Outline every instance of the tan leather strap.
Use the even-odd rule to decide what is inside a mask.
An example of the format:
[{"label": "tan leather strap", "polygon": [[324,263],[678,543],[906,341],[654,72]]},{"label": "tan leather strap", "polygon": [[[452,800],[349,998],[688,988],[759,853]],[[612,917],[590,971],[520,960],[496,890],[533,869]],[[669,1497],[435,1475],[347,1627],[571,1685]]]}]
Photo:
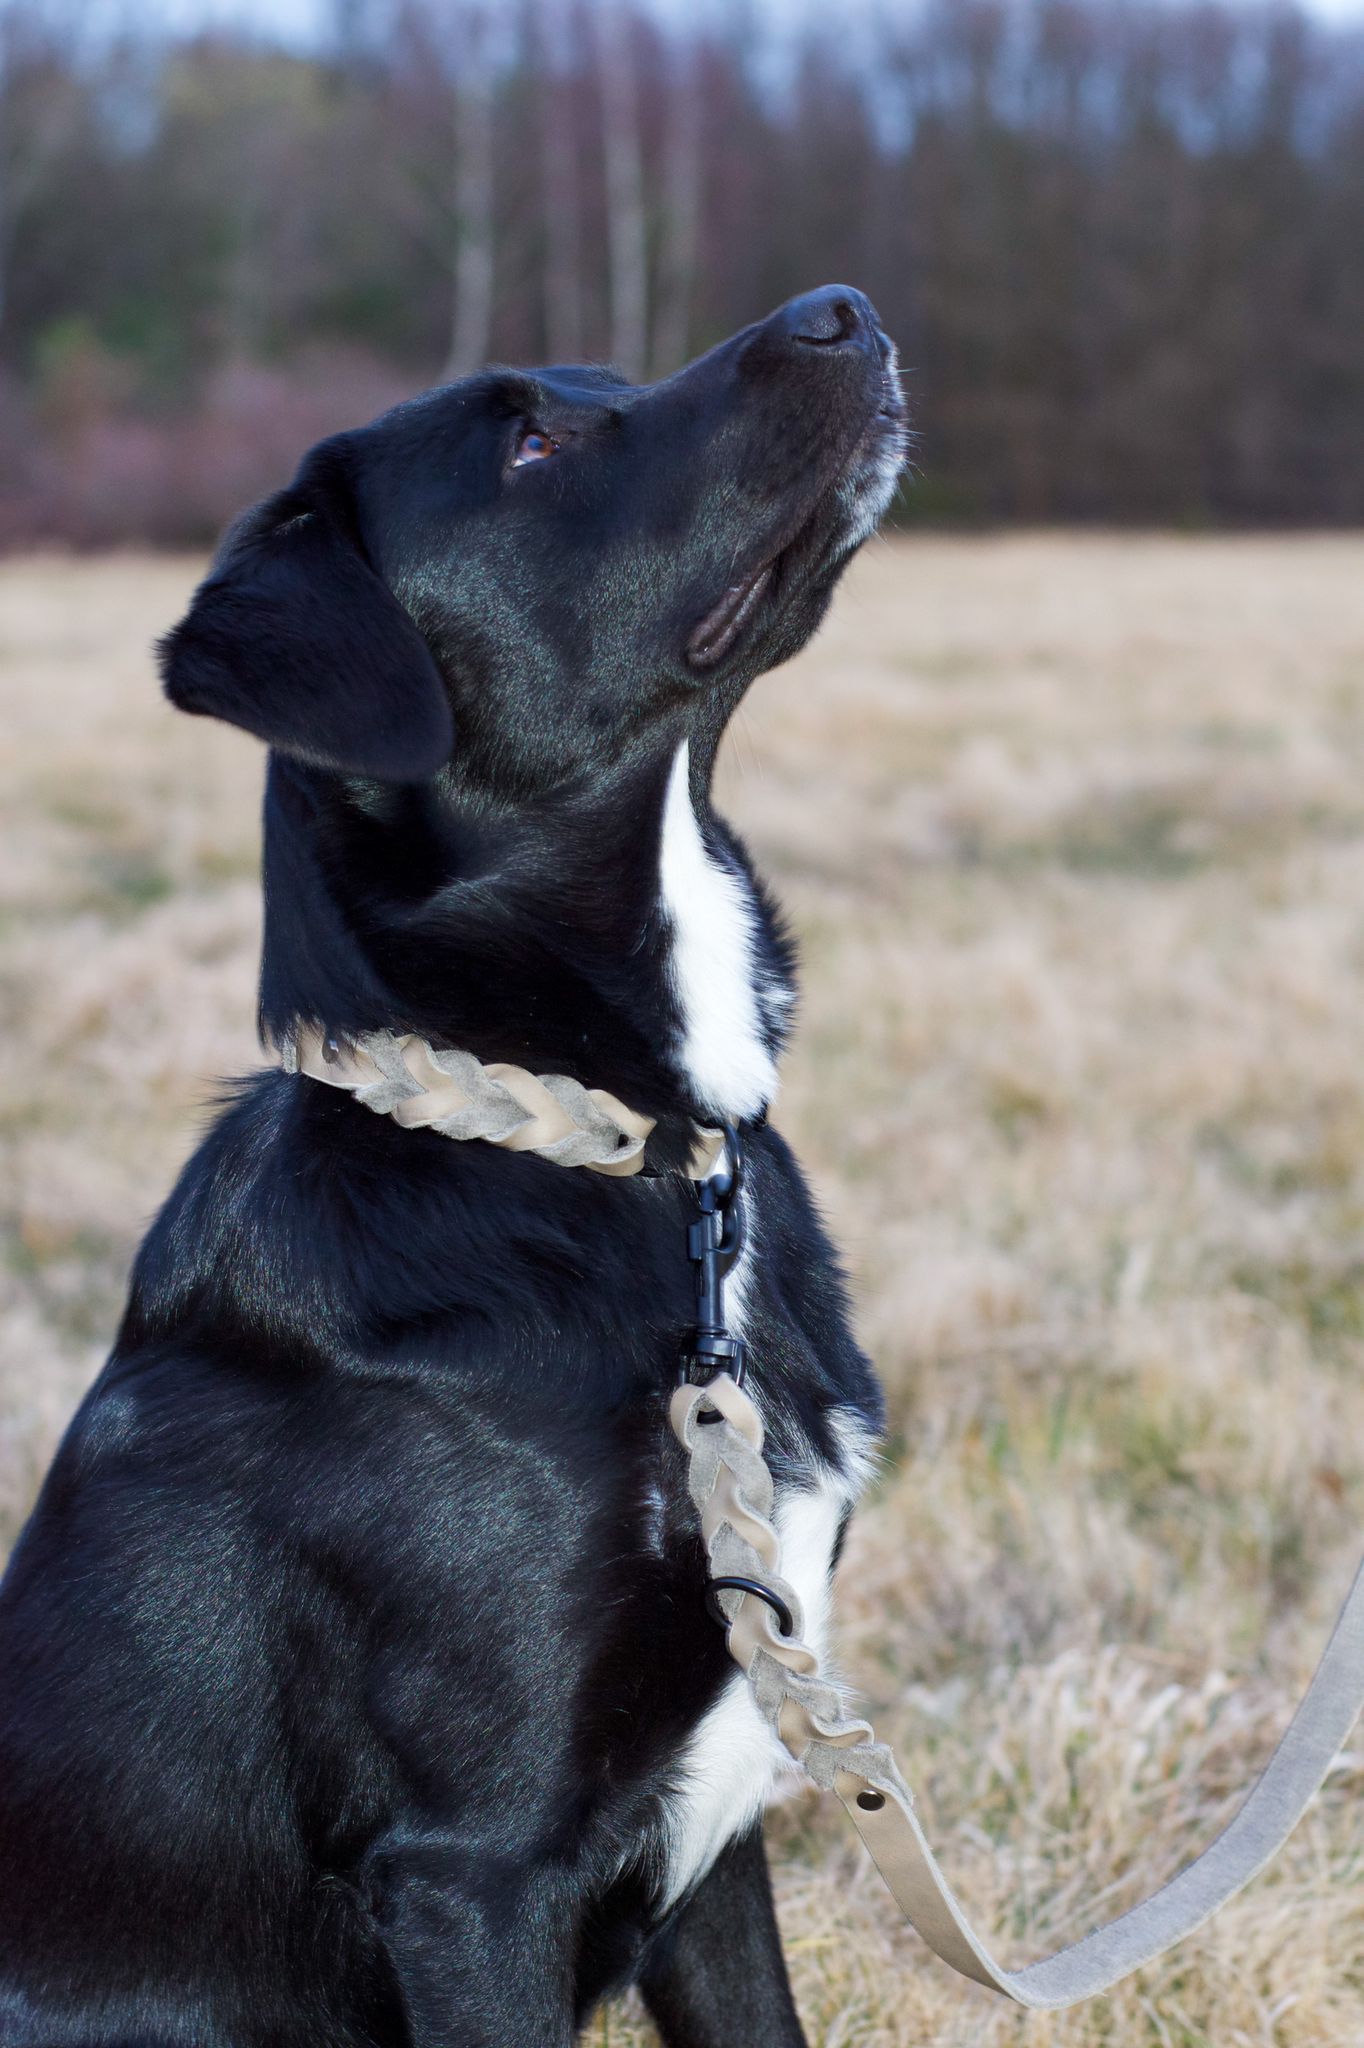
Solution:
[{"label": "tan leather strap", "polygon": [[[564,1075],[537,1076],[522,1067],[502,1062],[483,1064],[469,1052],[435,1049],[421,1037],[383,1032],[364,1033],[353,1041],[330,1038],[316,1025],[301,1025],[281,1051],[285,1068],[346,1091],[377,1114],[387,1115],[405,1128],[425,1128],[456,1140],[481,1139],[514,1152],[529,1151],[550,1162],[614,1176],[632,1176],[642,1171],[646,1143],[656,1121],[634,1111],[603,1089],[588,1089]],[[692,1179],[705,1179],[714,1169],[723,1145],[723,1132],[703,1129],[685,1170]]]},{"label": "tan leather strap", "polygon": [[[673,1398],[669,1419],[689,1458],[689,1488],[701,1519],[710,1575],[751,1577],[769,1588],[790,1610],[794,1630],[783,1638],[773,1611],[757,1596],[727,1588],[714,1595],[728,1618],[728,1648],[748,1676],[757,1705],[791,1754],[819,1784],[837,1793],[903,1913],[939,1956],[960,1973],[1029,2008],[1054,2009],[1094,1996],[1182,1940],[1256,1875],[1280,1848],[1321,1786],[1364,1704],[1364,1566],[1357,1575],[1308,1691],[1267,1767],[1222,1835],[1163,1888],[1076,1942],[1016,1972],[1001,1967],[974,1931],[940,1869],[913,1809],[913,1800],[888,1746],[875,1741],[870,1725],[848,1712],[840,1689],[820,1674],[816,1657],[802,1641],[799,1597],[781,1576],[780,1545],[771,1518],[773,1486],[762,1452],[762,1422],[750,1398],[725,1374],[700,1387],[683,1387]],[[722,1421],[699,1422],[705,1409],[719,1410]]]}]

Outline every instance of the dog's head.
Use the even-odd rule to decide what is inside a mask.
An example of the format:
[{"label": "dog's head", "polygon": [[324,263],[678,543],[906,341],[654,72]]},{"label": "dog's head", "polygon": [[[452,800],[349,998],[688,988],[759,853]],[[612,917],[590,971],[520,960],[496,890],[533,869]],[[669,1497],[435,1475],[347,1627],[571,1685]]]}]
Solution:
[{"label": "dog's head", "polygon": [[606,369],[496,370],[427,394],[312,450],[291,486],[250,512],[229,533],[187,616],[160,648],[166,687],[176,705],[241,725],[279,750],[325,769],[382,783],[425,782],[441,773],[512,799],[571,784],[681,728],[707,754],[751,678],[797,651],[819,621],[838,573],[888,505],[903,458],[905,435],[892,349],[861,293],[834,285],[795,299],[662,382],[638,389]]}]

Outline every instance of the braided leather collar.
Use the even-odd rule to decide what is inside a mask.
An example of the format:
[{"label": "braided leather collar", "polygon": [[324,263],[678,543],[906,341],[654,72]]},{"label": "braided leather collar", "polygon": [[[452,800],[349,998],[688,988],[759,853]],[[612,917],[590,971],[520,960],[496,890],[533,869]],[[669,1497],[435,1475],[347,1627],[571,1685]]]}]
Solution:
[{"label": "braided leather collar", "polygon": [[[480,1139],[511,1151],[529,1151],[554,1164],[583,1167],[612,1176],[632,1176],[644,1170],[644,1149],[656,1121],[634,1111],[603,1089],[588,1089],[564,1075],[538,1075],[505,1062],[482,1063],[468,1051],[437,1050],[419,1036],[381,1031],[362,1033],[354,1041],[328,1037],[317,1025],[303,1024],[281,1050],[284,1068],[347,1091],[376,1114],[386,1115],[405,1128],[425,1128],[456,1140]],[[686,1171],[694,1180],[707,1178],[724,1145],[722,1131],[702,1130]]]}]

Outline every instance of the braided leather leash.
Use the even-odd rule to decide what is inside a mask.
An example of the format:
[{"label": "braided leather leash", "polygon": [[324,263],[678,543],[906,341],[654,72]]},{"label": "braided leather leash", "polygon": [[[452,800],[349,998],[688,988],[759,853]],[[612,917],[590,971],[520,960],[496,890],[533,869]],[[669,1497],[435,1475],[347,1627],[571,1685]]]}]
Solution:
[{"label": "braided leather leash", "polygon": [[[743,1347],[724,1331],[715,1264],[724,1234],[711,1229],[688,1244],[698,1264],[704,1341],[694,1344],[669,1408],[670,1423],[687,1456],[689,1491],[700,1518],[709,1576],[708,1603],[726,1627],[729,1653],[746,1674],[757,1708],[783,1745],[816,1783],[838,1795],[902,1912],[935,1952],[955,1970],[1028,2008],[1055,2009],[1095,1996],[1185,1938],[1256,1875],[1281,1847],[1321,1786],[1364,1703],[1364,1565],[1357,1575],[1312,1682],[1270,1762],[1225,1830],[1172,1880],[1137,1905],[1050,1956],[1014,1972],[1000,1966],[969,1922],[934,1857],[893,1754],[848,1707],[841,1688],[821,1674],[816,1654],[801,1640],[803,1620],[798,1593],[782,1576],[780,1544],[772,1519],[773,1480],[762,1455],[763,1421],[743,1386]],[[734,1145],[719,1197],[702,1189],[702,1217],[730,1208],[739,1191],[738,1141]],[[714,1376],[695,1386],[686,1375],[709,1361]],[[717,1371],[727,1339],[735,1369]],[[724,1240],[741,1242],[740,1224]]]}]

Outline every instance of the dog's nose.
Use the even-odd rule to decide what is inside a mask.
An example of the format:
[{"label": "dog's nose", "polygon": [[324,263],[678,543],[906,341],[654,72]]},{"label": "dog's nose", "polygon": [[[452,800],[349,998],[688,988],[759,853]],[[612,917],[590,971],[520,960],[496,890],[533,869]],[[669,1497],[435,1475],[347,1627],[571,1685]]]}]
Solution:
[{"label": "dog's nose", "polygon": [[880,329],[875,308],[864,293],[843,284],[831,284],[788,300],[765,319],[738,337],[737,366],[746,379],[764,376],[783,381],[792,376],[803,382],[813,377],[830,389],[836,384],[852,390],[868,377],[874,385],[892,354],[890,342]]},{"label": "dog's nose", "polygon": [[787,302],[774,317],[774,322],[790,341],[814,347],[828,348],[849,343],[873,346],[877,328],[876,315],[866,295],[852,288],[836,283],[802,295]]}]

